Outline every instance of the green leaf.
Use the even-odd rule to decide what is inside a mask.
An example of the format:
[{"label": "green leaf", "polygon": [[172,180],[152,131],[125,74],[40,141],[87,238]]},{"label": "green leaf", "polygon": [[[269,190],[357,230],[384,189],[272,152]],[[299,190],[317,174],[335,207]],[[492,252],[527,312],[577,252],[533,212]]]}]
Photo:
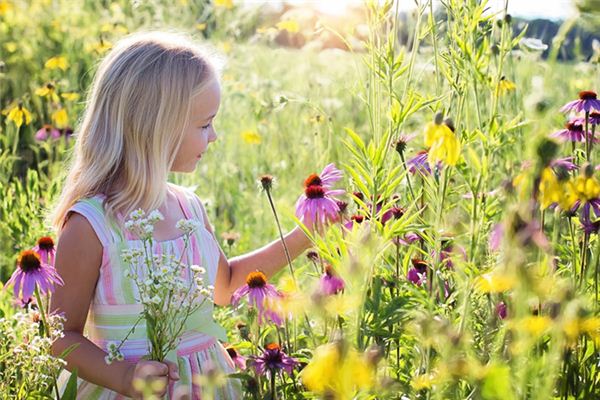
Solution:
[{"label": "green leaf", "polygon": [[61,400],[76,400],[77,394],[77,368],[75,368],[72,372],[65,389],[63,394],[60,399]]}]

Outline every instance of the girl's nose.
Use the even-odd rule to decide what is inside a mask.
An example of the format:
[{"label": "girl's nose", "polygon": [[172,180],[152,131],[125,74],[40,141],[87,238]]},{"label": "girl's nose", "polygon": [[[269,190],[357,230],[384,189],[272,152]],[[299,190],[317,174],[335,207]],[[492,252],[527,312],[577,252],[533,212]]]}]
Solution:
[{"label": "girl's nose", "polygon": [[217,134],[215,130],[213,129],[212,129],[209,136],[208,140],[209,142],[213,142],[216,141],[217,137]]}]

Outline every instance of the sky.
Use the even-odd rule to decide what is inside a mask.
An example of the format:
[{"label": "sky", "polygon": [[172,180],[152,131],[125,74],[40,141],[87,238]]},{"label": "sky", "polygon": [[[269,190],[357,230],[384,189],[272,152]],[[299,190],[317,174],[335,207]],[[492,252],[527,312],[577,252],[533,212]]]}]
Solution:
[{"label": "sky", "polygon": [[[510,15],[532,19],[541,18],[556,20],[569,18],[575,14],[575,8],[573,4],[573,0],[509,0],[508,11]],[[342,14],[345,7],[354,4],[361,4],[363,0],[286,0],[286,2],[291,3],[308,5],[326,13],[333,14]],[[493,11],[499,11],[503,9],[505,0],[488,0],[488,4]],[[415,0],[398,0],[400,3],[400,9],[407,10],[414,8]],[[243,0],[244,3],[263,4],[267,3],[276,4],[282,3],[280,0]],[[439,0],[434,0],[434,4],[439,2]]]}]

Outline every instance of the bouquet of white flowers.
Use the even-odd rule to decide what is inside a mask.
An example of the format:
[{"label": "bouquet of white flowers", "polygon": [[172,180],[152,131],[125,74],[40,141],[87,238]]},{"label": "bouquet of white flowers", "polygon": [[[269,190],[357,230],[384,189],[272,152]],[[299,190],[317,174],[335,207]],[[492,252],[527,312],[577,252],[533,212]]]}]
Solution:
[{"label": "bouquet of white flowers", "polygon": [[[126,336],[119,344],[111,343],[108,350],[107,363],[123,359],[120,349],[142,318],[146,321],[147,336],[150,342],[148,359],[163,362],[169,352],[176,349],[188,318],[198,310],[211,295],[214,288],[205,284],[206,270],[198,265],[188,265],[181,261],[188,247],[190,236],[198,227],[198,222],[191,220],[179,220],[176,227],[183,232],[185,245],[179,260],[172,255],[153,255],[153,238],[154,224],[164,218],[156,209],[147,215],[141,210],[137,210],[130,214],[130,219],[125,223],[125,227],[140,238],[142,242],[141,249],[127,249],[122,252],[123,260],[130,265],[130,269],[125,275],[135,282],[139,292],[139,302],[144,306],[140,317]],[[181,275],[183,269],[187,270],[186,278]]]}]

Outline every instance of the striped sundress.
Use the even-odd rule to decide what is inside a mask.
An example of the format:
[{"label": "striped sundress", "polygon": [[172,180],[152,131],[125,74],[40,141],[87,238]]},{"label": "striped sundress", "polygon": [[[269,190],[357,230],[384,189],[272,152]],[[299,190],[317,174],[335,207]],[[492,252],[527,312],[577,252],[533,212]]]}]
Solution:
[{"label": "striped sundress", "polygon": [[[125,273],[131,267],[121,260],[121,252],[127,248],[141,248],[142,242],[134,238],[128,231],[119,229],[115,221],[107,219],[103,207],[103,195],[79,200],[70,210],[84,216],[90,223],[103,246],[103,255],[99,275],[84,332],[87,338],[106,352],[109,341],[122,341],[142,312],[142,305],[136,301],[138,291],[132,279],[126,278]],[[178,349],[166,358],[178,363],[180,380],[176,382],[169,381],[168,399],[179,399],[182,393],[187,393],[189,399],[201,399],[203,395],[215,399],[241,399],[241,386],[238,379],[227,379],[227,384],[214,390],[213,394],[203,393],[203,389],[193,377],[215,369],[227,374],[235,372],[235,366],[229,355],[217,338],[226,341],[226,331],[213,320],[213,302],[207,299],[202,306],[187,322]],[[219,247],[214,237],[205,227],[198,197],[192,192],[182,187],[169,184],[170,189],[175,195],[186,218],[198,220],[200,227],[192,235],[186,250],[183,236],[169,240],[154,242],[154,254],[175,254],[177,260],[185,252],[183,263],[200,265],[205,268],[211,285],[215,284],[219,255]],[[146,324],[142,318],[135,330],[120,349],[126,361],[137,361],[148,353],[149,345],[146,335]],[[122,399],[126,397],[111,390],[96,385],[78,378],[78,399]],[[70,375],[69,371],[64,370],[59,377],[59,387],[62,392]],[[187,271],[182,271],[182,276],[190,282]]]}]

